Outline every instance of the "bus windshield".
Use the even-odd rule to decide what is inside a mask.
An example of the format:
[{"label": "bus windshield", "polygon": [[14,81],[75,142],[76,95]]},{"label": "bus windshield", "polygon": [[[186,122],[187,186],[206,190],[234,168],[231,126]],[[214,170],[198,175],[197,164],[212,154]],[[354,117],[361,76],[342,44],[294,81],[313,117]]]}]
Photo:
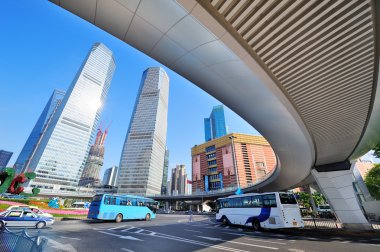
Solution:
[{"label": "bus windshield", "polygon": [[281,204],[297,204],[297,202],[294,197],[293,194],[283,193],[279,193],[279,197],[280,197]]}]

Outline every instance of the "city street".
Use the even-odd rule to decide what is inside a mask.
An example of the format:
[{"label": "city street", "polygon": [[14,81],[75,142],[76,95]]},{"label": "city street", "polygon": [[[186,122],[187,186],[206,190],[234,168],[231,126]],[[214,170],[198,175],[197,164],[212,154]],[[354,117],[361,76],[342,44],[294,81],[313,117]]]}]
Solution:
[{"label": "city street", "polygon": [[[335,231],[330,236],[326,237],[326,231],[321,233],[317,230],[308,230],[302,231],[296,230],[255,232],[245,228],[237,227],[225,227],[213,222],[208,216],[194,216],[193,222],[189,222],[189,215],[158,215],[157,219],[150,221],[125,221],[121,223],[86,221],[66,221],[56,222],[52,228],[42,229],[42,235],[49,239],[47,251],[79,251],[125,251],[129,252],[148,251],[184,252],[189,251],[229,251],[233,252],[256,251],[291,251],[295,252],[310,251],[380,251],[380,235],[372,236],[349,237],[337,236]],[[36,230],[30,229],[28,233],[35,234]]]}]

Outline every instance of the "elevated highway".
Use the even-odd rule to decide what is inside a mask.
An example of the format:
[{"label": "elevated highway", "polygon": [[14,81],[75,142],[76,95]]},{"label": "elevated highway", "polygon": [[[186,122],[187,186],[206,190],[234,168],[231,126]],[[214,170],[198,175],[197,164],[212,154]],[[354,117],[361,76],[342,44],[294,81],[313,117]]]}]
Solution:
[{"label": "elevated highway", "polygon": [[[311,0],[289,0],[275,1],[253,0],[175,0],[87,0],[83,1],[63,0],[50,0],[54,3],[86,20],[162,63],[221,101],[257,129],[271,144],[278,158],[278,167],[270,178],[245,190],[277,191],[309,183],[316,180],[321,190],[327,194],[334,209],[347,225],[360,226],[364,222],[358,203],[354,200],[350,170],[350,162],[369,150],[380,141],[379,61],[380,32],[379,27],[379,3],[374,0],[327,1]],[[357,221],[346,215],[348,207],[351,215],[359,216]]]}]

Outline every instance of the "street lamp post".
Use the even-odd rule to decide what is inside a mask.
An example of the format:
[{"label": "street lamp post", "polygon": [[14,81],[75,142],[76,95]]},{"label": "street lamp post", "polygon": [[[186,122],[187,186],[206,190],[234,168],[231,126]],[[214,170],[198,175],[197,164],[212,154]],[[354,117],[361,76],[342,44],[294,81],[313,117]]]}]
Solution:
[{"label": "street lamp post", "polygon": [[234,142],[234,138],[236,138],[236,137],[232,135],[228,138],[230,138],[232,142],[232,151],[233,163],[236,179],[237,188],[239,191],[240,187],[239,177],[238,175],[236,159],[235,154]]}]

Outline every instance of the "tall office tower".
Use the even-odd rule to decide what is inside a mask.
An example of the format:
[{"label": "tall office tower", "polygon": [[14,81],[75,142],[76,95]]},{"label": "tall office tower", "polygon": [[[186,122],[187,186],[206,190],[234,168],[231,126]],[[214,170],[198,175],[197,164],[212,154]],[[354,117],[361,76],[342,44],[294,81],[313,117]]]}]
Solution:
[{"label": "tall office tower", "polygon": [[119,168],[118,166],[113,166],[105,170],[103,177],[102,184],[105,185],[113,186],[117,186],[117,180],[118,176]]},{"label": "tall office tower", "polygon": [[118,193],[128,193],[142,196],[160,194],[162,181],[166,142],[168,102],[169,90],[169,79],[165,71],[159,67],[152,67],[144,71],[137,98],[122,152],[121,157],[118,184]]},{"label": "tall office tower", "polygon": [[223,105],[217,105],[219,106],[214,106],[212,111],[210,117],[204,119],[205,137],[205,141],[209,141],[213,139],[221,137],[227,135],[227,128],[225,122],[224,112],[224,108]]},{"label": "tall office tower", "polygon": [[95,142],[91,147],[89,155],[86,164],[79,182],[79,186],[100,186],[100,181],[99,174],[101,169],[103,165],[104,157],[104,142],[108,132],[108,128],[103,132],[99,127]]},{"label": "tall office tower", "polygon": [[25,166],[32,155],[33,151],[37,145],[41,136],[43,135],[44,130],[47,127],[49,120],[56,110],[61,103],[65,94],[65,91],[55,89],[52,94],[40,116],[37,121],[24,146],[17,159],[15,165],[16,173],[22,173],[29,168]]},{"label": "tall office tower", "polygon": [[34,187],[49,191],[75,191],[77,186],[88,156],[91,144],[94,139],[100,117],[102,105],[104,104],[115,68],[115,64],[112,53],[107,47],[99,43],[95,43],[92,47],[71,85],[65,95],[60,106],[54,114],[47,128],[33,154],[29,163],[28,168],[35,172],[37,177],[27,185],[29,189]]},{"label": "tall office tower", "polygon": [[185,165],[176,165],[176,168],[172,169],[171,188],[172,195],[183,195],[187,194],[187,177]]},{"label": "tall office tower", "polygon": [[168,177],[169,159],[169,150],[167,149],[166,148],[165,153],[164,164],[163,173],[161,189],[161,195],[166,195],[167,193],[167,181]]},{"label": "tall office tower", "polygon": [[6,151],[4,150],[0,150],[0,167],[6,167],[13,154],[13,152]]}]

